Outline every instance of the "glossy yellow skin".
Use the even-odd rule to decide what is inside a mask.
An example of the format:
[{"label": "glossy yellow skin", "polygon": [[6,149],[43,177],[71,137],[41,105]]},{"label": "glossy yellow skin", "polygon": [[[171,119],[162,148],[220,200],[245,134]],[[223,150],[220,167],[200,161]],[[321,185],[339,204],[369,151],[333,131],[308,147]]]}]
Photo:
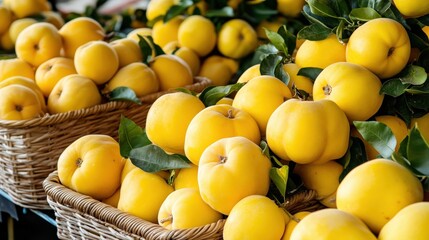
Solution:
[{"label": "glossy yellow skin", "polygon": [[407,17],[411,18],[415,18],[429,14],[429,2],[424,0],[416,0],[412,1],[402,0],[393,0],[393,2],[401,14]]},{"label": "glossy yellow skin", "polygon": [[68,58],[60,57],[56,57],[48,60],[44,62],[36,69],[35,76],[35,81],[37,85],[40,89],[45,97],[48,97],[54,87],[59,80],[65,76],[73,74],[77,74],[74,64],[73,60]]},{"label": "glossy yellow skin", "polygon": [[245,84],[235,95],[232,106],[247,112],[256,120],[262,136],[265,136],[267,123],[274,110],[285,101],[292,98],[292,94],[287,85],[275,77],[266,75],[253,78],[253,79]]},{"label": "glossy yellow skin", "polygon": [[112,46],[106,42],[102,41],[91,41],[81,46],[76,49],[74,59],[74,63],[77,73],[83,76],[87,77],[91,79],[98,85],[104,84],[112,78],[117,71],[119,67],[119,60],[118,56],[116,52]]},{"label": "glossy yellow skin", "polygon": [[181,188],[169,194],[162,204],[158,214],[158,224],[169,230],[180,229],[184,229],[203,226],[207,224],[215,223],[222,218],[222,214],[213,209],[203,201],[198,190],[194,188]]},{"label": "glossy yellow skin", "polygon": [[62,40],[60,35],[57,30],[52,24],[46,23],[36,23],[31,25],[26,28],[19,34],[15,45],[15,49],[17,57],[27,62],[33,66],[37,67],[46,61],[52,58],[60,56],[60,52],[62,48]]},{"label": "glossy yellow skin", "polygon": [[170,42],[179,40],[178,39],[178,35],[179,27],[184,20],[186,18],[183,16],[177,16],[165,23],[161,20],[155,23],[152,29],[152,36],[155,44],[158,44],[161,48],[163,47]]},{"label": "glossy yellow skin", "polygon": [[270,179],[269,174],[271,163],[267,156],[263,154],[261,148],[253,142],[244,137],[239,136],[237,137],[228,137],[220,139],[207,147],[203,153],[200,160],[198,170],[198,181],[200,193],[204,201],[214,209],[226,215],[229,215],[234,206],[242,199],[251,195],[266,195],[268,191]]},{"label": "glossy yellow skin", "polygon": [[95,83],[90,79],[86,77],[77,74],[73,74],[62,78],[54,87],[50,94],[48,98],[47,104],[48,110],[51,114],[60,113],[76,110],[87,108],[101,103],[101,95]]},{"label": "glossy yellow skin", "polygon": [[29,16],[34,15],[41,12],[51,10],[51,6],[47,0],[12,0],[8,1],[4,1],[4,5],[12,11],[17,18],[23,18]]},{"label": "glossy yellow skin", "polygon": [[381,106],[384,97],[385,96],[379,93],[382,85],[380,79],[374,74],[367,69],[356,64],[344,62],[340,62],[331,65],[324,69],[318,76],[314,82],[313,87],[313,99],[316,100],[326,99],[331,100],[337,104],[345,113],[350,122],[357,120],[362,121],[367,120],[377,112]]},{"label": "glossy yellow skin", "polygon": [[377,18],[367,22],[355,30],[350,37],[347,44],[346,55],[347,62],[358,64],[370,70],[382,79],[390,78],[401,71],[407,64],[410,54],[411,49],[410,40],[404,27],[398,22],[394,20],[386,18]]},{"label": "glossy yellow skin", "polygon": [[142,36],[151,36],[152,34],[152,28],[149,28],[143,27],[141,28],[137,28],[128,33],[127,36],[128,39],[131,39],[137,42],[137,43],[139,42],[139,38],[138,35]]},{"label": "glossy yellow skin", "polygon": [[124,38],[116,40],[110,42],[110,44],[116,52],[118,56],[119,64],[119,68],[121,68],[129,64],[136,62],[141,62],[143,57],[139,46],[137,42],[131,39],[127,38]]},{"label": "glossy yellow skin", "polygon": [[107,204],[113,207],[117,208],[117,205],[119,201],[120,195],[120,187],[119,187],[112,196],[111,196],[107,198],[102,200],[102,202]]},{"label": "glossy yellow skin", "polygon": [[235,59],[240,59],[250,54],[257,48],[258,44],[258,37],[255,30],[249,23],[244,20],[240,19],[232,19],[223,24],[221,28],[218,33],[217,43],[217,47],[221,54],[227,57]]},{"label": "glossy yellow skin", "polygon": [[91,41],[103,40],[105,36],[105,32],[102,26],[96,21],[88,17],[78,17],[64,24],[59,31],[63,41],[64,51],[64,56],[70,58],[74,58],[76,50],[82,45]]},{"label": "glossy yellow skin", "polygon": [[30,18],[20,18],[22,19],[17,19],[12,22],[9,29],[9,35],[14,45],[15,45],[17,38],[21,31],[25,29],[27,27],[38,22],[34,19]]},{"label": "glossy yellow skin", "polygon": [[171,6],[178,2],[179,1],[173,0],[151,0],[150,2],[149,0],[146,10],[146,17],[148,20],[149,21],[153,20],[157,17],[165,14]]},{"label": "glossy yellow skin", "polygon": [[13,20],[11,11],[7,8],[3,6],[0,6],[0,35],[1,35],[8,31],[9,27]]},{"label": "glossy yellow skin", "polygon": [[317,41],[305,40],[302,44],[298,49],[296,53],[295,59],[295,63],[301,68],[306,67],[310,67],[325,68],[333,63],[340,62],[344,62],[346,59],[346,44],[340,42],[334,33],[325,39]]},{"label": "glossy yellow skin", "polygon": [[43,112],[47,112],[46,101],[43,94],[42,93],[41,89],[37,86],[34,80],[24,77],[20,76],[14,76],[16,77],[11,77],[4,80],[0,82],[0,88],[14,84],[17,84],[22,85],[31,89],[34,91],[38,98]]},{"label": "glossy yellow skin", "polygon": [[120,196],[118,204],[118,209],[153,223],[158,223],[158,214],[162,204],[169,194],[174,191],[173,187],[168,184],[163,178],[156,174],[143,171],[139,168],[135,168],[126,175],[121,185]]},{"label": "glossy yellow skin", "polygon": [[240,76],[237,81],[238,83],[242,83],[247,82],[252,79],[256,77],[261,76],[260,69],[260,64],[255,64],[257,65],[254,65],[245,70]]},{"label": "glossy yellow skin", "polygon": [[414,203],[407,206],[400,210],[382,229],[378,237],[379,240],[400,240],[405,239],[422,240],[429,239],[429,231],[427,227],[429,224],[429,202],[420,202],[418,203]]},{"label": "glossy yellow skin", "polygon": [[305,5],[305,0],[277,0],[277,10],[283,15],[287,17],[293,17],[291,18],[297,17],[300,15],[304,5]]},{"label": "glossy yellow skin", "polygon": [[213,23],[208,19],[203,16],[197,15],[193,15],[186,18],[182,23],[179,28],[178,35],[178,39],[180,46],[184,46],[189,48],[196,52],[201,58],[207,55],[215,48],[217,41],[217,35],[215,27]]},{"label": "glossy yellow skin", "polygon": [[284,233],[281,239],[282,240],[290,240],[290,237],[297,224],[306,216],[310,214],[311,212],[306,211],[302,211],[295,214],[291,217],[289,222],[286,225]]},{"label": "glossy yellow skin", "polygon": [[312,101],[303,101],[295,99],[290,99],[281,104],[272,114],[268,122],[266,132],[266,136],[269,147],[276,155],[285,160],[290,160],[300,164],[315,163],[324,163],[341,157],[346,153],[349,142],[349,123],[343,111],[333,102],[328,100]]},{"label": "glossy yellow skin", "polygon": [[18,84],[11,84],[11,85],[0,88],[0,119],[5,120],[19,120],[30,119],[38,117],[43,115],[41,104],[37,95],[31,88]]},{"label": "glossy yellow skin", "polygon": [[251,195],[240,200],[233,208],[225,223],[223,234],[223,239],[227,240],[246,239],[250,240],[271,239],[280,239],[287,223],[284,214],[284,210],[278,207],[274,201],[265,196],[257,195]]},{"label": "glossy yellow skin", "polygon": [[163,91],[169,90],[193,84],[193,75],[191,69],[187,63],[182,59],[178,56],[165,54],[166,55],[159,55],[152,59],[149,63],[150,68],[154,71],[157,77],[160,84],[160,90]]},{"label": "glossy yellow skin", "polygon": [[173,186],[176,190],[184,188],[193,188],[197,190],[199,190],[198,179],[198,166],[192,164],[191,163],[189,168],[183,168],[179,170],[173,182]]},{"label": "glossy yellow skin", "polygon": [[0,35],[0,48],[7,51],[13,51],[15,45],[10,36],[10,32],[8,31],[7,30],[4,34]]},{"label": "glossy yellow skin", "polygon": [[115,74],[106,84],[105,91],[113,91],[115,88],[123,86],[131,88],[135,92],[137,97],[142,97],[149,94],[157,92],[159,89],[159,82],[157,77],[154,71],[150,67],[145,64],[141,62],[135,62],[127,65],[119,69]]},{"label": "glossy yellow skin", "polygon": [[35,72],[32,66],[26,62],[22,60],[17,58],[12,58],[14,59],[10,59],[0,60],[0,81],[2,81],[8,78],[17,76],[21,76],[29,78],[33,80],[35,79]]},{"label": "glossy yellow skin", "polygon": [[120,154],[119,143],[110,136],[98,134],[91,134],[80,137],[64,149],[59,158],[57,166],[59,179],[63,185],[73,190],[100,200],[107,198],[113,195],[120,185],[120,179],[121,173],[124,163],[124,161]]},{"label": "glossy yellow skin", "polygon": [[339,185],[339,177],[343,170],[343,166],[335,161],[329,161],[322,164],[297,164],[293,171],[300,177],[303,182],[304,186],[317,192],[318,199],[323,199],[334,193],[337,189]]},{"label": "glossy yellow skin", "polygon": [[337,208],[352,214],[360,218],[374,233],[378,234],[385,224],[391,219],[403,208],[412,203],[423,201],[423,190],[422,185],[416,176],[403,166],[391,160],[383,159],[374,159],[374,160],[366,162],[358,166],[348,173],[339,185],[337,192]]},{"label": "glossy yellow skin", "polygon": [[324,209],[313,212],[303,218],[294,229],[289,240],[341,240],[345,239],[354,240],[376,240],[376,237],[370,230],[360,219],[353,215],[337,209],[327,208],[329,209]]},{"label": "glossy yellow skin", "polygon": [[182,47],[175,51],[174,54],[182,59],[188,64],[191,69],[193,76],[197,76],[200,70],[201,66],[201,61],[198,55],[192,50],[186,47]]},{"label": "glossy yellow skin", "polygon": [[283,65],[283,69],[289,74],[290,78],[288,85],[288,86],[292,91],[292,86],[294,85],[297,89],[302,90],[303,90],[309,94],[312,95],[313,87],[313,82],[312,80],[308,78],[303,76],[297,75],[299,70],[302,69],[296,64],[292,63],[288,63]]},{"label": "glossy yellow skin", "polygon": [[220,99],[216,104],[216,105],[223,104],[231,105],[231,107],[234,100],[233,98],[228,97],[224,97]]},{"label": "glossy yellow skin", "polygon": [[224,57],[220,55],[211,55],[204,60],[201,65],[200,72],[196,75],[205,77],[211,80],[213,85],[218,86],[223,86],[228,84],[236,73],[238,69],[238,62],[233,59]]},{"label": "glossy yellow skin", "polygon": [[163,95],[157,99],[155,101],[150,108],[147,115],[145,128],[147,136],[151,142],[168,152],[182,154],[184,154],[185,135],[188,127],[192,119],[201,111],[205,108],[204,104],[195,96],[181,92],[175,92]]},{"label": "glossy yellow skin", "polygon": [[259,128],[257,124],[250,114],[245,111],[238,109],[226,104],[220,104],[207,107],[196,115],[189,124],[185,137],[185,144],[184,146],[185,154],[192,163],[196,165],[199,165],[200,158],[203,152],[209,145],[222,138],[237,136],[242,136],[247,138],[258,145],[261,139]]}]

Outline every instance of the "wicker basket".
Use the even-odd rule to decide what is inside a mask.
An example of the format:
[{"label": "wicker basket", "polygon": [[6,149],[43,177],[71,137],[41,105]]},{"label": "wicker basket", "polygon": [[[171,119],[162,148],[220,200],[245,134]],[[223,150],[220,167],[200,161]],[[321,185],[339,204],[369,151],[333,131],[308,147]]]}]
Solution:
[{"label": "wicker basket", "polygon": [[[105,134],[117,138],[117,131],[121,115],[128,117],[141,126],[145,124],[147,113],[152,103],[160,96],[169,91],[165,91],[148,95],[142,98],[142,105],[121,101],[114,101],[81,110],[51,115],[29,120],[11,121],[0,120],[0,142],[1,146],[0,157],[0,188],[9,195],[14,203],[23,207],[35,209],[49,209],[42,183],[47,176],[56,169],[58,157],[67,146],[80,137],[89,134]],[[196,92],[200,92],[210,84],[210,80],[196,76],[194,84],[184,87]]]},{"label": "wicker basket", "polygon": [[[186,240],[222,239],[223,227],[225,222],[224,218],[218,222],[195,228],[176,230],[167,230],[159,225],[151,223],[127,213],[121,211],[111,206],[65,187],[60,182],[57,171],[53,171],[42,183],[47,194],[48,203],[55,212],[57,227],[57,236],[61,239],[115,239],[119,240],[126,239],[167,240],[167,239]],[[283,207],[293,214],[299,211],[313,211],[324,207],[316,200],[316,193],[313,191],[304,191],[299,193],[295,194],[284,203]]]}]

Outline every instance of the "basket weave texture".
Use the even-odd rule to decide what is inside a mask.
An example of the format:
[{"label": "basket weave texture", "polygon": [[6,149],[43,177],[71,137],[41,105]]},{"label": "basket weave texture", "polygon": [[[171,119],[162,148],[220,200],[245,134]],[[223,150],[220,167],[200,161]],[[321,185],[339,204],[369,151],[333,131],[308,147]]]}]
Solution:
[{"label": "basket weave texture", "polygon": [[[210,240],[222,239],[223,227],[225,223],[225,219],[220,220],[215,223],[204,225],[205,226],[185,229],[168,230],[157,224],[152,223],[119,210],[111,206],[85,195],[76,192],[62,185],[60,181],[56,170],[47,177],[43,183],[44,188],[47,194],[48,203],[55,212],[57,227],[57,236],[61,239],[107,239],[124,240],[128,239],[149,240]],[[284,203],[283,207],[293,214],[299,211],[313,211],[324,207],[316,200],[317,196],[315,192],[310,190],[295,194]]]},{"label": "basket weave texture", "polygon": [[[104,134],[109,135],[117,139],[119,122],[122,114],[140,126],[144,126],[149,108],[157,98],[171,91],[164,91],[141,97],[142,105],[124,101],[114,101],[98,105],[90,108],[58,114],[44,116],[44,117],[27,120],[13,121],[0,120],[0,188],[8,194],[14,203],[25,208],[40,209],[50,209],[43,186],[43,180],[56,169],[58,157],[67,146],[80,137],[89,134]],[[206,78],[196,77],[194,83],[184,87],[190,90],[199,92],[212,83]]]}]

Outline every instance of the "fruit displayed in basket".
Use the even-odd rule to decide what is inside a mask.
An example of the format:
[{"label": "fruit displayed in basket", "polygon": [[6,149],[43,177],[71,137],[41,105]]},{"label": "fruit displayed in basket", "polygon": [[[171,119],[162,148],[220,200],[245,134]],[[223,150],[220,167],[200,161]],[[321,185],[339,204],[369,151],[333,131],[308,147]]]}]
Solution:
[{"label": "fruit displayed in basket", "polygon": [[242,199],[234,205],[225,223],[223,234],[223,239],[227,240],[240,239],[249,239],[253,240],[262,239],[279,239],[282,237],[286,224],[290,221],[284,210],[278,207],[273,200],[261,195],[251,195]]},{"label": "fruit displayed in basket", "polygon": [[122,182],[118,204],[118,209],[132,214],[150,222],[157,223],[158,221],[158,214],[161,206],[169,194],[174,191],[173,187],[166,182],[164,178],[156,174],[146,172],[138,168],[136,168],[127,173]]},{"label": "fruit displayed in basket", "polygon": [[213,223],[221,219],[222,219],[222,214],[212,208],[202,199],[198,189],[192,188],[182,188],[174,191],[170,194],[167,197],[163,202],[159,210],[158,217],[158,224],[170,230],[177,229],[183,229],[203,226],[207,224]]},{"label": "fruit displayed in basket", "polygon": [[122,170],[125,162],[123,158],[120,154],[119,143],[110,136],[97,134],[86,135],[78,139],[68,146],[61,154],[57,162],[58,175],[62,184],[69,188],[92,197],[99,200],[105,199],[113,195],[120,185],[120,179]]}]

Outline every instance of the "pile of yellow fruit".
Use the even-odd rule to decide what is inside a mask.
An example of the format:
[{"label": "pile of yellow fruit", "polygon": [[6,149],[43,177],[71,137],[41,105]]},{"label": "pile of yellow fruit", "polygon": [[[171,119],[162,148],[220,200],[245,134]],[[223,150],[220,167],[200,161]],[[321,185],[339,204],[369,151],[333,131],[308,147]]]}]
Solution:
[{"label": "pile of yellow fruit", "polygon": [[[62,18],[58,14],[58,24],[54,24],[50,21],[38,22],[32,18],[24,17],[38,13],[45,14],[50,8],[46,0],[40,1],[5,1],[0,8],[0,16],[5,19],[1,21],[2,26],[0,34],[4,40],[16,35],[9,43],[17,57],[0,60],[0,80],[1,84],[0,107],[0,120],[17,120],[30,119],[50,114],[61,113],[86,108],[97,105],[105,101],[104,96],[110,93],[119,87],[127,87],[133,91],[137,97],[142,97],[148,94],[193,84],[195,76],[187,63],[177,56],[169,54],[162,54],[154,57],[147,64],[142,61],[144,57],[138,42],[131,37],[107,41],[107,34],[103,27],[100,23],[88,17],[81,16],[64,23]],[[9,45],[3,44],[3,50],[10,50]]]}]

